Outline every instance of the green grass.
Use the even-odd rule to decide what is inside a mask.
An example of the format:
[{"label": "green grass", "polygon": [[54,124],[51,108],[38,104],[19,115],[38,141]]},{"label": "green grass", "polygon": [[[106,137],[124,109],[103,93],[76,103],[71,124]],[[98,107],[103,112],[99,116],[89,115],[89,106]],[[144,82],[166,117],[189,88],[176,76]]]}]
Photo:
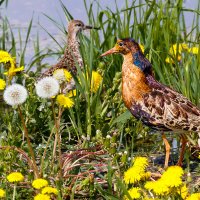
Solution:
[{"label": "green grass", "polygon": [[[99,31],[92,30],[89,38],[83,35],[80,36],[81,44],[81,52],[84,59],[84,69],[82,74],[79,65],[76,81],[77,94],[74,98],[75,106],[70,109],[61,109],[54,104],[55,119],[53,115],[51,100],[42,100],[36,94],[34,85],[42,69],[48,67],[48,63],[43,63],[43,60],[54,55],[62,56],[64,48],[48,30],[48,27],[42,27],[55,45],[55,49],[41,49],[40,44],[40,37],[39,33],[34,43],[34,50],[31,61],[27,64],[26,57],[27,46],[33,26],[31,18],[27,31],[26,38],[21,38],[21,30],[19,30],[19,48],[16,47],[16,40],[8,20],[4,18],[0,21],[2,29],[0,37],[0,48],[7,51],[17,59],[17,63],[26,67],[25,72],[17,75],[12,82],[23,83],[29,92],[29,97],[22,107],[22,111],[37,161],[42,176],[51,181],[51,185],[61,190],[57,199],[69,199],[80,198],[85,195],[89,200],[98,197],[104,199],[122,199],[123,195],[127,194],[128,186],[124,184],[122,180],[124,171],[131,165],[128,157],[141,156],[149,157],[164,151],[160,134],[150,134],[150,130],[132,117],[125,107],[121,98],[121,71],[122,57],[116,55],[103,58],[99,57],[102,53],[113,47],[118,38],[132,37],[145,47],[145,54],[152,63],[156,79],[163,83],[168,85],[187,96],[194,104],[199,105],[200,93],[199,87],[200,65],[200,54],[194,55],[186,51],[181,53],[181,62],[176,61],[172,64],[166,63],[165,58],[174,56],[169,53],[170,47],[174,44],[186,43],[190,47],[195,46],[199,48],[199,12],[200,2],[195,10],[188,9],[183,7],[183,1],[179,0],[173,2],[167,1],[144,1],[135,2],[125,1],[126,6],[122,9],[115,3],[115,11],[108,9],[102,10],[100,2],[96,1],[89,4],[84,0],[87,15],[89,24],[100,27]],[[29,150],[26,140],[23,135],[24,130],[17,109],[6,106],[1,97],[0,122],[0,144],[2,148],[0,152],[0,177],[1,187],[7,191],[7,199],[12,199],[13,186],[6,181],[6,175],[13,171],[21,171],[26,177],[23,187],[18,187],[16,199],[21,199],[25,196],[30,199],[34,196],[35,192],[31,186],[33,176],[29,162]],[[97,93],[90,92],[92,70],[98,71],[103,76],[103,81]],[[59,163],[59,155],[60,149],[66,157],[65,169],[66,177],[62,178],[59,175],[60,168]],[[62,33],[67,35],[65,28],[66,22],[59,22],[46,15],[46,16]],[[185,12],[195,13],[191,29],[186,28]],[[59,2],[68,21],[73,18],[65,4],[61,1]],[[56,135],[62,136],[61,146],[53,151]],[[199,186],[193,185],[193,181],[188,181],[191,192],[199,192]],[[190,164],[195,163],[188,155],[186,171],[191,171]],[[0,69],[0,78],[6,78],[3,74],[4,70],[3,64]],[[97,163],[106,165],[101,169],[96,166]],[[197,172],[200,168],[199,163],[193,172]],[[156,166],[150,164],[151,170],[155,171]],[[91,172],[96,169],[100,169],[93,176]],[[93,6],[97,6],[97,13],[93,12]],[[190,139],[192,143],[196,142],[195,136]],[[55,123],[61,124],[56,130]],[[171,199],[183,199],[180,197],[172,197]],[[59,112],[63,112],[61,116],[57,116]],[[85,154],[79,154],[81,149]],[[98,176],[101,182],[96,181]],[[24,39],[26,44],[21,44]],[[7,45],[11,42],[11,46]]]}]

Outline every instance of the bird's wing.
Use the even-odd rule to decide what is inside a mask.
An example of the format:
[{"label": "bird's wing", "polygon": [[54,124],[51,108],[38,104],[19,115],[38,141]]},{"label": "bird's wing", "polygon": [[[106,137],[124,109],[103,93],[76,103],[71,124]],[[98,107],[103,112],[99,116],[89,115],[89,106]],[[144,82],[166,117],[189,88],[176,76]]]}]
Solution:
[{"label": "bird's wing", "polygon": [[148,93],[143,96],[143,100],[139,102],[132,106],[130,110],[131,110],[132,114],[139,118],[146,124],[152,127],[152,128],[165,131],[170,130],[174,130],[179,131],[179,130],[200,132],[200,109],[194,105],[185,97],[179,93],[164,85],[158,82],[150,75],[147,79],[149,85],[152,90]]}]

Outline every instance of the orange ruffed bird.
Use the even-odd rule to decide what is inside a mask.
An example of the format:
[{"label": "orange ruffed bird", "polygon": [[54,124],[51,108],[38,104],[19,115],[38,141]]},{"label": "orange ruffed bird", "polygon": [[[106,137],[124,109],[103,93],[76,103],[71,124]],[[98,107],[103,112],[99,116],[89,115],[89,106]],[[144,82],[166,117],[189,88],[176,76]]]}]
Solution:
[{"label": "orange ruffed bird", "polygon": [[141,50],[139,44],[135,40],[130,38],[125,39],[119,39],[114,47],[101,55],[101,57],[106,56],[110,54],[121,54],[124,59],[122,67],[122,96],[125,106],[129,109],[133,116],[142,121],[143,123],[151,128],[162,132],[162,135],[166,150],[165,163],[165,169],[168,165],[169,158],[170,152],[170,146],[168,142],[164,133],[170,131],[180,133],[182,142],[182,148],[181,146],[180,156],[177,165],[182,165],[182,161],[184,156],[184,152],[187,142],[185,133],[194,132],[200,133],[200,109],[196,106],[191,103],[188,99],[181,94],[166,86],[156,80],[155,79],[152,72],[152,66],[148,59],[144,55]]}]

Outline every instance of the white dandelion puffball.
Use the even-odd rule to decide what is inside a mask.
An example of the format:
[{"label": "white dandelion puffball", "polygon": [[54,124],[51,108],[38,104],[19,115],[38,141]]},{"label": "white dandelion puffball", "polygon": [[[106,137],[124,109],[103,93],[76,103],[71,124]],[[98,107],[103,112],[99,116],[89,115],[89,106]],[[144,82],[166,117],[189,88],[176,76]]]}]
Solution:
[{"label": "white dandelion puffball", "polygon": [[46,77],[37,82],[36,87],[36,92],[39,97],[44,98],[50,98],[58,94],[59,90],[59,83],[55,78],[51,77]]},{"label": "white dandelion puffball", "polygon": [[23,85],[17,84],[13,84],[9,86],[5,89],[3,96],[4,99],[7,104],[12,106],[19,105],[25,102],[28,96],[27,90],[26,89]]}]

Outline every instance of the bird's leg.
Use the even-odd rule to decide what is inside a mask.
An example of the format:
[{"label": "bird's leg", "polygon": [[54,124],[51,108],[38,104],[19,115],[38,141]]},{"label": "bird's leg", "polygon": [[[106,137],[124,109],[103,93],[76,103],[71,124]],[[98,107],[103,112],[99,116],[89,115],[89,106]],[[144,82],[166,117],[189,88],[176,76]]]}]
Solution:
[{"label": "bird's leg", "polygon": [[177,163],[178,166],[182,166],[182,163],[184,156],[185,149],[187,144],[187,140],[185,136],[183,135],[181,135],[181,140],[182,144],[181,148],[180,155],[179,159]]},{"label": "bird's leg", "polygon": [[165,157],[165,161],[164,168],[166,169],[168,166],[170,151],[170,145],[167,139],[165,134],[163,132],[162,134],[162,138],[165,145],[166,153]]}]

